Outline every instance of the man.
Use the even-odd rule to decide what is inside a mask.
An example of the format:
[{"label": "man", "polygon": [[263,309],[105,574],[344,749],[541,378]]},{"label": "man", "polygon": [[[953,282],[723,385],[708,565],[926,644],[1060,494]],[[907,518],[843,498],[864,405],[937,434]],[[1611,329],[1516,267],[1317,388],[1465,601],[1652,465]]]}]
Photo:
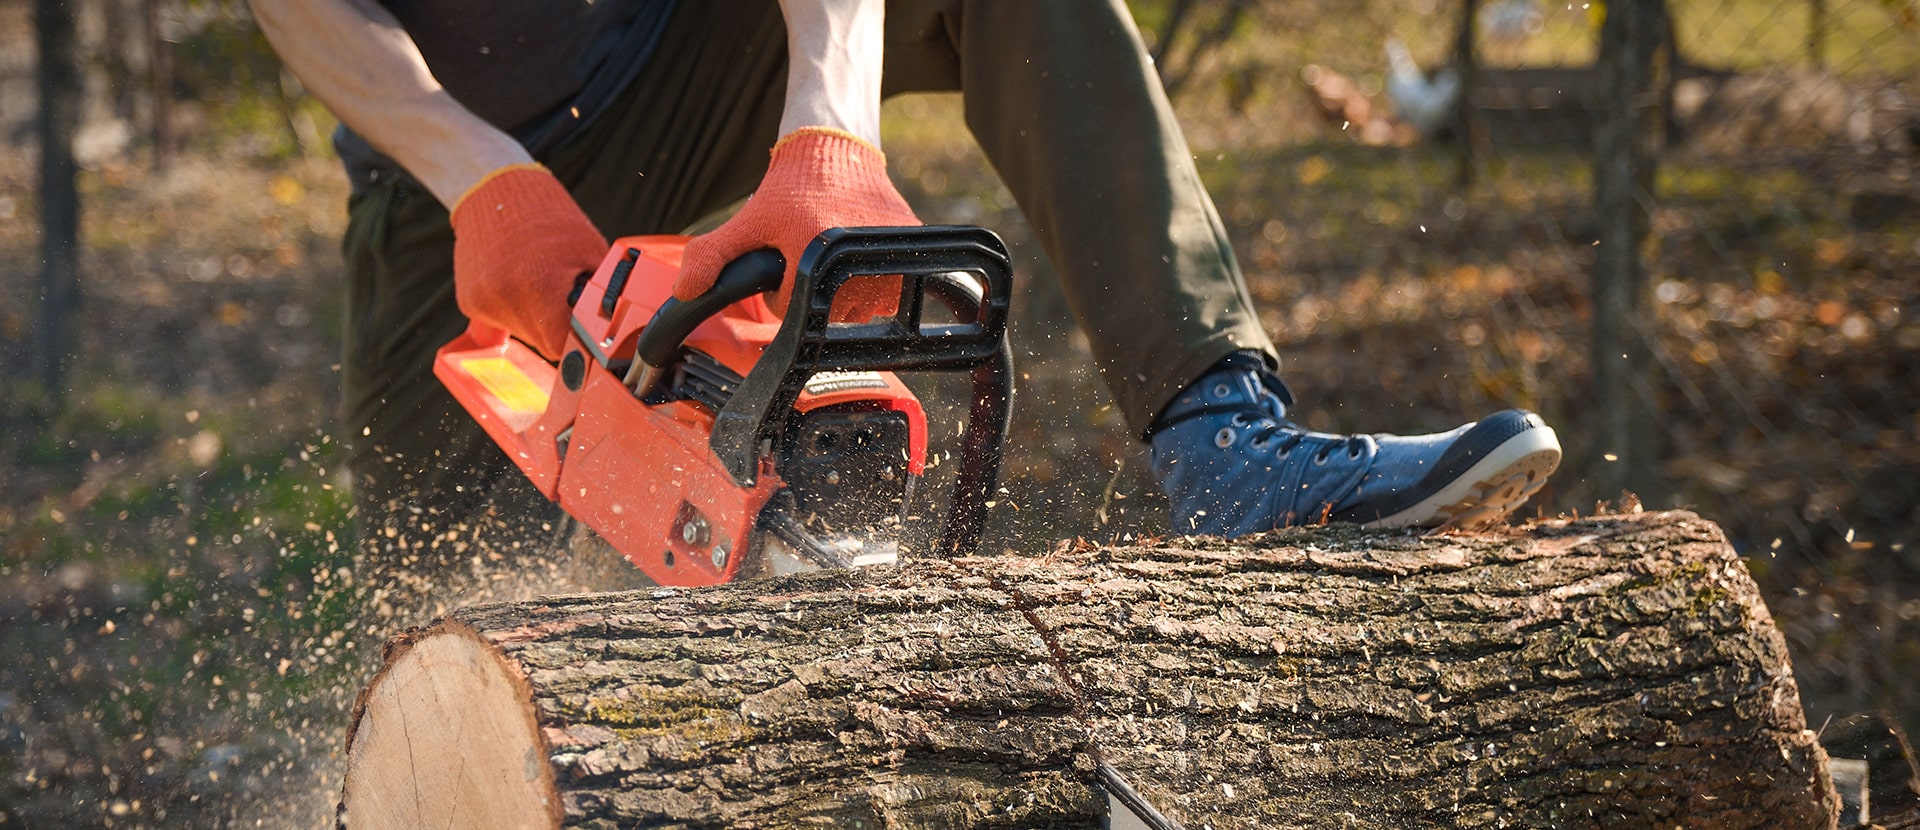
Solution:
[{"label": "man", "polygon": [[793,264],[805,243],[826,226],[919,224],[888,179],[878,146],[881,97],[907,91],[962,90],[968,126],[1017,199],[1052,261],[1105,379],[1133,429],[1151,443],[1155,473],[1171,499],[1175,532],[1233,535],[1326,520],[1412,525],[1479,522],[1506,514],[1540,486],[1560,459],[1554,433],[1529,414],[1511,410],[1443,434],[1416,437],[1312,434],[1285,419],[1293,398],[1276,376],[1277,353],[1258,323],[1228,242],[1122,0],[698,0],[605,0],[576,4],[474,3],[458,0],[252,0],[257,19],[285,62],[349,129],[337,142],[355,185],[347,241],[350,315],[344,375],[347,425],[359,438],[351,461],[362,523],[406,550],[432,545],[424,535],[487,510],[519,517],[539,500],[431,376],[431,354],[475,317],[500,325],[551,358],[565,341],[568,291],[602,259],[608,236],[678,231],[752,193],[733,218],[689,245],[676,296],[695,297],[733,255],[774,246]]}]

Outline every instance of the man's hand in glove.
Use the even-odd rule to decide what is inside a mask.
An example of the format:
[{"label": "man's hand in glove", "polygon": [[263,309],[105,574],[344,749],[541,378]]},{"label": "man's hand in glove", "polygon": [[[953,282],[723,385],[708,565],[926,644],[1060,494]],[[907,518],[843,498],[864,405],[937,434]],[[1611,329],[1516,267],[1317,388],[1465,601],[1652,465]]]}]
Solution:
[{"label": "man's hand in glove", "polygon": [[551,360],[558,360],[565,345],[572,311],[566,301],[581,274],[594,272],[608,251],[608,243],[549,170],[533,162],[500,167],[467,191],[450,212],[455,237],[454,269],[457,304],[468,317],[502,328]]},{"label": "man's hand in glove", "polygon": [[[786,258],[785,282],[771,305],[777,314],[783,312],[790,299],[796,265],[807,244],[822,231],[833,227],[921,225],[886,175],[884,156],[877,147],[844,131],[822,127],[804,127],[787,134],[773,147],[771,164],[759,188],[736,215],[714,231],[690,241],[683,254],[682,271],[674,286],[674,295],[685,302],[711,288],[721,268],[740,255],[762,248],[777,248]],[[834,318],[841,321],[863,321],[877,314],[893,314],[899,297],[898,280],[859,278],[847,284],[835,299]]]}]

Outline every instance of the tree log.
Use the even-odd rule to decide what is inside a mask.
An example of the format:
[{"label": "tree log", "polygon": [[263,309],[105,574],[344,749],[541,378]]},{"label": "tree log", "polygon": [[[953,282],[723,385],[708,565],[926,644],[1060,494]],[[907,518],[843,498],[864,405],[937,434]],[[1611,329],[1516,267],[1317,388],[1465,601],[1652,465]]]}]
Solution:
[{"label": "tree log", "polygon": [[1541,523],[1501,533],[1429,536],[1328,527],[1241,540],[1179,539],[1111,549],[1065,546],[1054,555],[918,562],[896,569],[811,574],[696,591],[661,589],[472,607],[396,639],[356,708],[340,816],[345,827],[489,826],[646,827],[1099,827],[1106,817],[1103,763],[1170,821],[1190,829],[1293,826],[1833,827],[1839,810],[1823,751],[1805,723],[1783,642],[1744,567],[1715,525],[1684,512]]}]

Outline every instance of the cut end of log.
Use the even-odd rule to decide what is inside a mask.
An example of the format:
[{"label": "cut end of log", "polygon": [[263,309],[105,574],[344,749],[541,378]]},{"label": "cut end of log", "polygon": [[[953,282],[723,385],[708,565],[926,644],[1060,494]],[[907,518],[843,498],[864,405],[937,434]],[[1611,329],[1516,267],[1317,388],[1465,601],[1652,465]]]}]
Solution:
[{"label": "cut end of log", "polygon": [[530,704],[531,694],[521,670],[508,664],[497,649],[466,627],[455,623],[436,627],[427,635],[390,646],[386,665],[358,702],[338,822],[350,830],[380,830],[431,827],[559,827],[561,815],[553,774]]}]

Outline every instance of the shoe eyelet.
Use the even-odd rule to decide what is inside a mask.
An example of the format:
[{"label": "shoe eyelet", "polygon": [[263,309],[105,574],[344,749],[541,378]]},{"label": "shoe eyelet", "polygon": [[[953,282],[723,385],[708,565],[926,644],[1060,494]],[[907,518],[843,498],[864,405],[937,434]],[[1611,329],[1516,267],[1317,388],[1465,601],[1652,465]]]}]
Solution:
[{"label": "shoe eyelet", "polygon": [[1254,417],[1248,413],[1236,413],[1232,418],[1232,422],[1233,426],[1244,427],[1254,423]]},{"label": "shoe eyelet", "polygon": [[1231,386],[1225,382],[1221,382],[1214,386],[1212,391],[1215,398],[1224,399],[1230,396],[1232,391]]},{"label": "shoe eyelet", "polygon": [[1223,428],[1216,433],[1215,440],[1216,446],[1222,449],[1230,448],[1235,442],[1238,436],[1231,428]]},{"label": "shoe eyelet", "polygon": [[1315,466],[1324,466],[1328,459],[1330,453],[1323,451],[1316,454],[1312,461]]},{"label": "shoe eyelet", "polygon": [[1287,459],[1293,450],[1292,446],[1284,448],[1276,454],[1276,461],[1283,461]]},{"label": "shoe eyelet", "polygon": [[1251,449],[1263,452],[1273,443],[1271,436],[1262,436],[1252,440],[1249,445]]},{"label": "shoe eyelet", "polygon": [[1348,457],[1353,460],[1359,460],[1363,455],[1365,450],[1357,443],[1349,445]]}]

